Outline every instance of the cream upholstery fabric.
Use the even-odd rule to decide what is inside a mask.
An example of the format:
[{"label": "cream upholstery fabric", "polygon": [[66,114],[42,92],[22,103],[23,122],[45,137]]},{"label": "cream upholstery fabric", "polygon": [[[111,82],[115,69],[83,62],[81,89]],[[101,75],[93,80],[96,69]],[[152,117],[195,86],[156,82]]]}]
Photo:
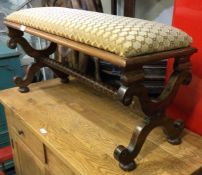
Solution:
[{"label": "cream upholstery fabric", "polygon": [[133,18],[123,17],[81,10],[72,9],[57,7],[44,7],[42,8],[27,9],[13,13],[5,18],[9,21],[17,23],[37,29],[69,39],[102,49],[116,54],[123,57],[131,57],[157,52],[169,50],[186,47],[190,45],[192,41],[191,37],[179,29],[159,23]]}]

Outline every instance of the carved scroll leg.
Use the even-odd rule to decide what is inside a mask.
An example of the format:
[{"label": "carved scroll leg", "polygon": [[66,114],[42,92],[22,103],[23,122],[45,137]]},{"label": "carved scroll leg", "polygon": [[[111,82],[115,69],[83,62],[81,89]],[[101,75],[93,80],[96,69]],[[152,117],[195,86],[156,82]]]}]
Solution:
[{"label": "carved scroll leg", "polygon": [[131,139],[129,144],[127,148],[121,145],[120,145],[116,148],[114,152],[114,156],[119,162],[120,167],[125,171],[131,171],[136,168],[136,164],[134,160],[137,156],[141,150],[142,147],[147,137],[153,129],[157,127],[162,126],[167,136],[169,143],[175,144],[179,144],[181,140],[181,134],[183,130],[184,126],[182,122],[180,120],[176,120],[174,123],[173,120],[169,118],[164,116],[164,114],[161,115],[147,120],[146,120],[136,127],[135,131],[134,131]]},{"label": "carved scroll leg", "polygon": [[16,86],[20,87],[19,90],[20,92],[24,93],[29,91],[29,88],[27,87],[32,81],[36,72],[41,68],[45,66],[45,65],[42,61],[43,59],[48,57],[56,51],[57,45],[56,43],[51,42],[49,46],[46,48],[42,50],[38,50],[33,48],[23,36],[25,34],[21,31],[10,27],[8,27],[8,34],[10,38],[9,42],[8,40],[8,45],[11,49],[15,49],[17,46],[18,43],[23,49],[27,55],[34,58],[37,62],[33,64],[30,66],[29,67],[25,76],[23,79],[19,77],[14,77],[14,81],[16,84]]},{"label": "carved scroll leg", "polygon": [[[141,125],[137,126],[135,131],[134,132],[129,145],[131,145],[132,146],[129,150],[129,146],[127,149],[125,146],[121,145],[117,146],[117,147],[114,152],[114,155],[115,159],[119,161],[119,166],[125,171],[131,171],[136,168],[136,164],[134,160],[134,159],[140,151],[142,147],[147,135],[148,135],[151,130],[150,125],[149,125],[146,123],[142,123]],[[133,144],[134,144],[133,147],[132,144]],[[132,147],[133,150],[131,150]]]},{"label": "carved scroll leg", "polygon": [[173,120],[168,118],[167,119],[167,120],[164,125],[163,128],[163,130],[167,137],[167,139],[170,144],[177,145],[181,143],[181,139],[182,133],[184,129],[184,122],[181,120],[177,120],[173,122]]},{"label": "carved scroll leg", "polygon": [[28,68],[26,74],[23,78],[19,77],[14,77],[13,79],[17,87],[18,85],[19,89],[19,92],[24,93],[29,92],[29,88],[27,86],[32,83],[34,77],[36,73],[36,72],[40,70],[40,68],[44,67],[44,64],[40,62],[38,62],[31,64]]},{"label": "carved scroll leg", "polygon": [[120,167],[125,171],[131,171],[136,168],[136,164],[134,160],[136,158],[140,151],[148,135],[152,130],[158,126],[163,125],[165,120],[164,118],[157,118],[159,119],[147,120],[146,120],[142,123],[136,127],[135,131],[134,131],[128,147],[127,148],[121,145],[120,145],[115,149],[114,154],[115,160],[116,158],[119,162]]}]

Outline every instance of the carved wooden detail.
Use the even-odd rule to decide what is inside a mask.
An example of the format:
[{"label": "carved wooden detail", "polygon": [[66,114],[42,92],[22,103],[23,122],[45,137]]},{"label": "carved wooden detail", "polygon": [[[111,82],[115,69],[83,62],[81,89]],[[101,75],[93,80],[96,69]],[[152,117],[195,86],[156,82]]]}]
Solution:
[{"label": "carved wooden detail", "polygon": [[167,137],[168,142],[172,144],[181,144],[181,134],[184,127],[183,122],[178,120],[174,121],[170,119],[166,116],[165,111],[168,105],[172,102],[176,95],[177,91],[182,84],[187,85],[191,82],[191,65],[189,55],[187,57],[175,58],[173,69],[174,70],[165,88],[159,97],[155,99],[150,99],[148,95],[147,89],[143,85],[143,81],[144,79],[142,74],[141,69],[136,71],[135,77],[137,77],[134,82],[130,81],[130,84],[128,84],[130,77],[130,73],[125,73],[124,77],[122,80],[122,85],[118,91],[118,95],[125,106],[126,105],[130,105],[134,96],[137,96],[140,102],[143,111],[146,117],[145,116],[144,122],[137,126],[133,134],[130,142],[127,148],[121,145],[120,145],[115,149],[114,156],[120,163],[120,167],[124,170],[128,171],[133,170],[136,166],[134,159],[136,158],[141,149],[144,142],[149,133],[155,128],[161,126],[163,130]]},{"label": "carved wooden detail", "polygon": [[28,55],[31,57],[35,58],[35,57],[39,58],[43,58],[47,57],[55,52],[58,45],[52,42],[51,43],[49,47],[43,50],[37,50],[31,47],[31,46],[23,36],[24,34],[23,32],[12,28],[9,28],[9,32],[8,36],[11,38],[8,42],[8,46],[13,49],[14,49],[18,46],[16,45],[19,44],[27,54]]},{"label": "carved wooden detail", "polygon": [[41,68],[45,66],[42,62],[37,62],[32,64],[27,68],[27,72],[26,74],[23,78],[19,77],[14,77],[13,79],[16,85],[17,86],[19,87],[19,91],[23,93],[28,92],[29,90],[29,88],[27,86],[32,83],[33,79],[35,75],[40,69]]}]

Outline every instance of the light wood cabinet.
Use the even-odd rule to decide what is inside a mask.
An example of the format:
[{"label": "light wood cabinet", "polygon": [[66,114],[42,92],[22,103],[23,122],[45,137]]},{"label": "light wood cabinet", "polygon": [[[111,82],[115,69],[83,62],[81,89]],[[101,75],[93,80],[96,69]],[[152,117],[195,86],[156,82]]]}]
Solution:
[{"label": "light wood cabinet", "polygon": [[[26,94],[19,93],[16,88],[5,90],[0,92],[0,100],[4,106],[6,115],[11,142],[13,146],[14,159],[17,175],[140,175],[144,174],[149,175],[184,175],[191,174],[202,165],[202,138],[188,131],[183,142],[179,147],[174,147],[166,142],[163,134],[161,130],[157,130],[150,135],[138,159],[138,168],[131,172],[123,172],[119,167],[117,162],[113,157],[113,152],[117,144],[127,145],[135,126],[139,121],[138,116],[135,115],[133,110],[125,107],[119,103],[95,91],[89,91],[89,87],[85,85],[73,80],[68,84],[62,84],[57,80],[52,80],[45,83],[39,83],[31,85],[31,91]],[[44,134],[39,131],[42,127],[48,132]]]}]

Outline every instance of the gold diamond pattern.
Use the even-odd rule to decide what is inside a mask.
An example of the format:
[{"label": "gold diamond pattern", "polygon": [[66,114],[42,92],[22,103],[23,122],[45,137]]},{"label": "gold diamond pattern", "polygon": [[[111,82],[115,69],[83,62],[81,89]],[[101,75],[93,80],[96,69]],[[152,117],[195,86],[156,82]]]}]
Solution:
[{"label": "gold diamond pattern", "polygon": [[179,29],[155,22],[134,18],[123,17],[100,13],[81,10],[58,7],[45,7],[39,8],[27,9],[15,12],[6,17],[6,20],[27,26],[72,40],[105,50],[116,54],[124,58],[128,58],[140,55],[164,51],[186,47],[190,45],[192,41],[192,38],[184,32]]}]

